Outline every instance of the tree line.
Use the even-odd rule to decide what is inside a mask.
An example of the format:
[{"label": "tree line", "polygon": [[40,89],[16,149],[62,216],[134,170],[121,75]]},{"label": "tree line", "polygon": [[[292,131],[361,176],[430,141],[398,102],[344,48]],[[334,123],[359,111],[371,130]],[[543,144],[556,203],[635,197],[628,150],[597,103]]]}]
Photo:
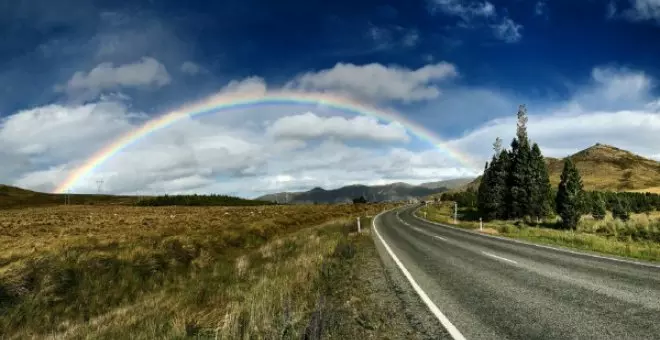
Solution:
[{"label": "tree line", "polygon": [[476,209],[481,217],[486,220],[501,219],[534,219],[538,222],[543,218],[556,214],[561,217],[563,228],[575,228],[581,215],[591,213],[596,219],[603,219],[609,209],[615,218],[628,220],[630,212],[640,213],[660,209],[660,195],[648,193],[584,191],[580,175],[575,165],[568,156],[565,160],[558,188],[552,188],[546,163],[538,144],[530,142],[527,132],[527,110],[523,104],[518,108],[516,137],[512,140],[510,149],[502,149],[502,139],[497,138],[493,146],[494,153],[491,160],[486,163],[479,186],[477,190],[470,188],[464,192],[444,193],[440,199],[455,201],[461,206]]},{"label": "tree line", "polygon": [[273,202],[245,199],[237,197],[224,195],[217,195],[213,194],[209,195],[167,195],[145,198],[138,201],[135,205],[142,206],[170,206],[174,205],[191,206],[246,206],[269,205],[275,204]]}]

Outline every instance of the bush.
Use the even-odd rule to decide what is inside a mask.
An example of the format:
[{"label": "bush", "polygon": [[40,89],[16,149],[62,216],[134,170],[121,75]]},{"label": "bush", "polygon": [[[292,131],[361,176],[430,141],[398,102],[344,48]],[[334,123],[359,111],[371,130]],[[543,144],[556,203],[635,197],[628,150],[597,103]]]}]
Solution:
[{"label": "bush", "polygon": [[613,208],[612,213],[614,218],[619,219],[623,221],[626,221],[630,219],[630,214],[629,207],[626,201],[624,200],[618,199]]}]

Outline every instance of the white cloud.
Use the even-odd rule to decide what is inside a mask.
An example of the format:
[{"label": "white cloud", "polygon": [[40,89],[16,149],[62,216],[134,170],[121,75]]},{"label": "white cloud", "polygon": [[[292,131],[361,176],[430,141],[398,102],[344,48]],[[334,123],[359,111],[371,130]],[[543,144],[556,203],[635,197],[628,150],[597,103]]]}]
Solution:
[{"label": "white cloud", "polygon": [[[643,72],[629,69],[609,66],[600,66],[591,71],[592,83],[576,91],[571,99],[563,103],[547,106],[527,106],[530,111],[529,128],[530,138],[539,143],[546,156],[563,157],[597,143],[609,144],[638,153],[643,156],[652,157],[657,154],[656,145],[660,145],[660,99],[652,95],[653,80]],[[466,133],[463,137],[453,140],[451,144],[485,161],[491,154],[490,143],[499,135],[507,144],[515,136],[515,112],[514,103],[510,102],[511,114],[503,118],[494,119],[481,126]]]},{"label": "white cloud", "polygon": [[432,0],[432,10],[440,11],[450,15],[460,16],[463,20],[468,21],[476,17],[492,17],[496,15],[495,7],[490,2],[486,1],[483,2],[475,1],[447,0]]},{"label": "white cloud", "polygon": [[202,68],[197,64],[191,61],[185,61],[181,66],[181,71],[184,73],[191,75],[195,75],[201,72],[202,72]]},{"label": "white cloud", "polygon": [[544,15],[547,11],[547,7],[546,3],[542,1],[538,1],[535,5],[534,10],[535,15],[540,16]]},{"label": "white cloud", "polygon": [[64,86],[57,86],[55,90],[64,90],[71,94],[84,94],[94,96],[104,90],[115,89],[122,87],[160,87],[169,84],[171,80],[170,76],[164,65],[155,59],[150,57],[144,57],[137,62],[116,66],[112,63],[101,63],[88,72],[79,71],[74,74]]},{"label": "white cloud", "polygon": [[[471,28],[478,27],[482,25],[488,26],[493,32],[496,38],[508,43],[513,43],[519,41],[522,37],[521,31],[523,26],[517,23],[505,15],[499,15],[494,5],[488,1],[439,0],[430,0],[431,13],[440,12],[451,16],[455,16],[461,19],[458,27]],[[538,3],[535,9],[538,10]]]},{"label": "white cloud", "polygon": [[628,70],[624,68],[601,67],[593,68],[592,77],[598,84],[602,86],[602,90],[607,100],[616,100],[624,98],[634,98],[641,93],[645,94],[649,91],[652,85],[651,79],[644,72]]},{"label": "white cloud", "polygon": [[495,36],[499,39],[504,41],[508,43],[513,43],[518,41],[522,38],[522,34],[520,32],[522,29],[522,25],[516,23],[512,20],[508,18],[504,18],[500,23],[492,25],[494,32]]},{"label": "white cloud", "polygon": [[[231,113],[187,118],[151,134],[119,152],[78,183],[73,192],[96,192],[96,179],[102,179],[105,193],[229,193],[253,196],[277,190],[302,190],[317,186],[331,188],[353,183],[380,184],[399,181],[414,183],[474,175],[481,169],[467,169],[448,153],[436,149],[426,150],[399,125],[382,123],[366,117],[343,116],[322,107],[314,108],[314,113],[291,114],[296,107],[261,107],[240,109]],[[660,99],[652,96],[653,80],[643,72],[610,66],[593,68],[592,83],[577,90],[571,100],[557,104],[540,103],[529,105],[530,113],[529,129],[531,138],[540,144],[546,155],[561,157],[599,142],[614,145],[650,157],[657,157],[660,143]],[[49,192],[87,158],[123,134],[140,126],[146,118],[143,114],[131,112],[130,107],[114,97],[92,104],[70,106],[51,105],[18,112],[0,121],[0,144],[6,146],[0,153],[0,162],[11,166],[0,169],[0,181]],[[490,144],[498,136],[509,142],[515,133],[515,110],[520,98],[513,100],[492,89],[454,88],[447,90],[447,95],[427,103],[434,113],[442,112],[442,124],[456,125],[445,111],[462,120],[480,109],[489,114],[479,116],[479,120],[489,122],[481,126],[463,125],[469,129],[463,136],[449,141],[450,146],[485,162],[490,156]],[[217,96],[238,92],[265,94],[269,89],[263,78],[252,77],[228,83]],[[348,81],[334,74],[328,82],[311,82],[316,86],[331,84],[340,90],[362,91],[361,95],[379,93],[363,89],[351,72],[345,72]],[[421,70],[396,70],[406,75],[392,76],[388,67],[384,76],[376,80],[410,81]],[[386,94],[385,98],[402,98],[406,90],[378,89]],[[504,112],[505,118],[493,119],[493,112]],[[391,145],[410,140],[404,147]],[[353,66],[357,72],[365,72],[359,67]],[[380,143],[361,143],[365,140]]]},{"label": "white cloud", "polygon": [[404,127],[398,123],[380,124],[377,119],[371,117],[359,116],[348,118],[338,116],[328,117],[321,117],[311,112],[308,112],[303,114],[283,117],[277,120],[267,129],[267,133],[275,138],[308,140],[323,137],[333,137],[341,139],[356,139],[369,140],[381,142],[408,142],[409,138]]},{"label": "white cloud", "polygon": [[627,9],[624,13],[625,16],[631,20],[636,21],[653,20],[660,23],[660,0],[630,0],[631,8]]},{"label": "white cloud", "polygon": [[[660,144],[660,116],[656,113],[640,111],[618,111],[616,112],[587,112],[577,115],[558,112],[545,116],[530,116],[528,124],[530,138],[540,146],[546,156],[563,157],[598,143],[609,144],[644,155],[648,157],[658,152],[656,146]],[[499,136],[507,143],[511,141],[515,134],[515,117],[493,121],[452,142],[455,146],[479,155],[484,161],[491,155],[490,144]]]},{"label": "white cloud", "polygon": [[52,158],[76,157],[86,153],[89,148],[99,147],[109,138],[126,131],[132,127],[129,121],[142,118],[139,114],[127,114],[125,106],[117,102],[98,102],[98,103],[75,106],[49,105],[42,107],[21,111],[7,117],[0,122],[0,138],[1,144],[11,149],[15,153],[30,156],[36,156]]},{"label": "white cloud", "polygon": [[444,62],[427,65],[415,70],[396,66],[389,67],[376,63],[361,65],[338,63],[333,68],[315,72],[311,72],[300,75],[286,85],[287,88],[305,90],[330,91],[374,101],[393,100],[405,102],[409,102],[432,99],[438,97],[441,91],[434,83],[455,77],[458,73],[454,65]]}]

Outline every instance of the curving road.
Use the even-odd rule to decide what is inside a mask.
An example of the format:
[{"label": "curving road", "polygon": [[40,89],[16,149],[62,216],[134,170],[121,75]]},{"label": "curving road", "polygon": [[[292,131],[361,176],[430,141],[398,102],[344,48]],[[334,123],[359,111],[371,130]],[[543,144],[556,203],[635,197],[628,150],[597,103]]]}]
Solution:
[{"label": "curving road", "polygon": [[660,267],[652,264],[638,264],[498,238],[428,222],[412,215],[415,206],[386,212],[375,218],[376,238],[387,251],[381,253],[393,258],[399,270],[409,277],[409,282],[437,318],[450,333],[449,338],[464,339],[660,339]]}]

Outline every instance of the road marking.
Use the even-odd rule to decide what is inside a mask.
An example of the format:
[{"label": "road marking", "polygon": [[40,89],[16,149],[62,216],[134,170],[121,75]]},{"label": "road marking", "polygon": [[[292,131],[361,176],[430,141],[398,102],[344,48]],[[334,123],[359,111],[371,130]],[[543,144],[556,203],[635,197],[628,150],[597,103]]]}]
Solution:
[{"label": "road marking", "polygon": [[435,238],[440,239],[444,241],[447,241],[447,238],[435,235],[432,236]]},{"label": "road marking", "polygon": [[573,250],[526,242],[514,239],[491,235],[468,230],[448,225],[427,220],[412,214],[413,218],[428,223],[456,230],[464,233],[481,236],[482,237],[491,238],[513,243],[549,249],[554,251],[568,253],[582,256],[602,259],[647,267],[660,269],[660,265],[638,262],[629,260],[610,257],[593,254],[589,253],[574,251]]},{"label": "road marking", "polygon": [[385,241],[378,231],[375,222],[382,213],[376,216],[372,221],[372,226],[375,233],[383,245],[390,256],[394,261],[422,300],[434,315],[438,319],[454,340],[465,340],[465,337],[460,332],[439,309],[417,283],[412,276]]},{"label": "road marking", "polygon": [[483,254],[491,257],[499,259],[505,261],[515,264],[517,264],[517,262],[509,259],[492,254],[484,251],[482,251]]}]

